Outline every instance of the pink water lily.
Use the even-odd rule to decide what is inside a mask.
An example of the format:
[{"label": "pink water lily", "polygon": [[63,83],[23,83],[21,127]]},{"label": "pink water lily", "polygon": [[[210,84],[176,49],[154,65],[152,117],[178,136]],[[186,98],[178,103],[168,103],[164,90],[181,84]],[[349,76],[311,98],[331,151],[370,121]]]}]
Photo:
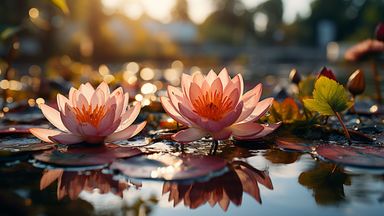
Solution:
[{"label": "pink water lily", "polygon": [[36,128],[29,129],[31,133],[43,141],[52,143],[71,144],[83,142],[98,144],[106,142],[112,142],[130,138],[139,133],[146,125],[145,121],[139,124],[131,125],[137,117],[141,108],[141,104],[137,103],[131,107],[128,106],[129,98],[128,93],[124,93],[121,87],[118,88],[111,93],[107,84],[103,81],[95,90],[90,83],[83,84],[77,89],[71,88],[68,98],[60,94],[57,95],[58,110],[55,109],[45,104],[40,104],[40,109],[49,122],[59,130]]},{"label": "pink water lily", "polygon": [[273,124],[260,124],[256,122],[267,112],[272,104],[274,98],[269,98],[259,101],[262,93],[262,84],[258,85],[243,95],[244,83],[240,73],[231,79],[225,67],[218,75],[212,70],[205,76],[200,73],[196,73],[192,75],[182,74],[181,89],[172,86],[168,86],[168,97],[161,97],[161,102],[165,110],[173,119],[182,124],[190,128],[182,130],[172,136],[174,140],[185,143],[201,139],[202,137],[211,136],[216,140],[224,140],[233,137],[239,140],[251,140],[260,138],[269,134],[279,127],[281,123]]}]

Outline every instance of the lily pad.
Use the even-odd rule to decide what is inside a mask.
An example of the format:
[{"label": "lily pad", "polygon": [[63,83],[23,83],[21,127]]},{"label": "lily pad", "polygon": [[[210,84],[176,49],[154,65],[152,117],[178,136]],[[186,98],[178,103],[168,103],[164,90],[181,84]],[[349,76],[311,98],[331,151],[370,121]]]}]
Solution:
[{"label": "lily pad", "polygon": [[[34,125],[30,125],[26,124],[27,125],[11,125],[3,126],[5,125],[0,126],[0,135],[15,134],[30,134],[29,129],[31,128],[35,128],[38,126]],[[48,126],[45,127],[40,125],[37,127],[44,128],[48,128]]]},{"label": "lily pad", "polygon": [[31,123],[40,120],[44,119],[44,115],[40,112],[13,112],[11,113],[7,113],[4,118],[9,121],[21,123]]},{"label": "lily pad", "polygon": [[198,178],[207,176],[226,167],[227,164],[225,160],[211,156],[193,155],[181,155],[157,153],[159,154],[142,155],[144,156],[125,159],[127,160],[116,161],[111,165],[111,169],[119,170],[125,175],[130,177],[144,179],[171,180],[185,180]]},{"label": "lily pad", "polygon": [[286,151],[306,152],[311,152],[318,144],[313,141],[309,140],[305,140],[297,137],[286,137],[284,138],[279,138],[276,140],[276,144],[279,149]]},{"label": "lily pad", "polygon": [[62,166],[89,166],[107,164],[118,158],[123,158],[132,157],[138,155],[142,153],[139,149],[135,148],[127,147],[122,147],[118,145],[112,144],[108,144],[103,146],[89,147],[81,147],[62,149],[56,149],[49,151],[44,152],[40,154],[34,156],[35,159],[42,162]]},{"label": "lily pad", "polygon": [[384,167],[384,147],[374,146],[351,146],[329,145],[322,145],[317,147],[316,151],[318,155],[321,159],[344,165],[351,166],[366,168],[370,168],[383,169]]},{"label": "lily pad", "polygon": [[6,137],[2,137],[0,140],[0,152],[4,154],[9,153],[9,154],[16,153],[27,152],[45,150],[50,149],[55,145],[47,143],[42,143],[41,140],[31,136],[20,136],[16,137],[12,136],[8,136]]}]

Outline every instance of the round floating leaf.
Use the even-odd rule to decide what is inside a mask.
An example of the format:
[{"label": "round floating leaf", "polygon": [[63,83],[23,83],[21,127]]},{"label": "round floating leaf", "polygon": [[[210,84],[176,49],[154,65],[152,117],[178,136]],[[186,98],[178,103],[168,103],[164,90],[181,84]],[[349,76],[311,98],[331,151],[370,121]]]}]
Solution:
[{"label": "round floating leaf", "polygon": [[55,149],[51,151],[47,151],[40,154],[34,156],[36,160],[46,163],[65,166],[88,166],[106,164],[110,163],[117,158],[125,158],[134,156],[138,155],[142,153],[139,149],[135,148],[127,147],[123,147],[113,144],[108,144],[103,146],[87,147],[78,147],[63,149]]},{"label": "round floating leaf", "polygon": [[306,140],[296,137],[287,137],[283,138],[279,138],[276,140],[276,144],[279,149],[288,151],[307,152],[311,152],[313,148],[317,146],[319,144],[317,143],[316,143],[312,140]]},{"label": "round floating leaf", "polygon": [[11,112],[13,113],[8,113],[5,115],[5,119],[9,121],[21,123],[31,123],[40,120],[44,119],[44,115],[40,112]]},{"label": "round floating leaf", "polygon": [[50,149],[55,145],[47,143],[42,143],[41,140],[31,136],[20,136],[16,137],[12,136],[8,136],[6,137],[2,137],[0,140],[0,152],[4,154],[8,153],[10,154],[17,153],[34,151],[38,151]]},{"label": "round floating leaf", "polygon": [[164,154],[160,153],[158,154],[144,155],[140,157],[135,157],[124,160],[112,162],[111,168],[121,171],[125,175],[135,178],[147,179],[170,180],[184,180],[198,178],[207,176],[226,167],[227,164],[225,160],[211,156],[187,155],[181,155],[179,156],[171,154]]},{"label": "round floating leaf", "polygon": [[344,146],[329,144],[331,145],[322,145],[317,147],[316,151],[320,158],[336,163],[349,166],[353,166],[367,168],[384,168],[384,148],[376,146]]},{"label": "round floating leaf", "polygon": [[[0,134],[4,135],[11,134],[30,134],[29,129],[31,128],[35,128],[38,126],[34,125],[11,125],[3,126],[5,125],[1,126],[0,127]],[[49,127],[45,127],[39,126],[38,127],[43,128],[47,128]]]}]

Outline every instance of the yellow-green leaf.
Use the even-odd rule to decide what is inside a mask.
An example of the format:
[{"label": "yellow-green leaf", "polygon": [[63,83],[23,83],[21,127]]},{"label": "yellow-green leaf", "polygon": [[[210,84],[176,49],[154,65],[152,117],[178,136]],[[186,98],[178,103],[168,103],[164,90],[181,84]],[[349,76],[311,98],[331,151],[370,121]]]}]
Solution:
[{"label": "yellow-green leaf", "polygon": [[0,40],[5,40],[11,37],[20,31],[22,28],[18,26],[14,26],[16,27],[10,27],[6,28],[2,31],[0,33]]},{"label": "yellow-green leaf", "polygon": [[67,5],[66,0],[51,0],[52,3],[60,9],[63,13],[67,14],[69,13],[69,9]]},{"label": "yellow-green leaf", "polygon": [[304,106],[311,111],[316,111],[323,115],[335,115],[335,112],[341,112],[349,108],[352,104],[349,98],[348,93],[345,88],[334,80],[328,78],[323,76],[321,76],[315,83],[313,94],[313,99],[303,99]]},{"label": "yellow-green leaf", "polygon": [[300,81],[299,86],[299,94],[300,98],[305,98],[311,96],[314,88],[314,84],[316,80],[316,77],[314,76],[307,76],[304,80]]}]

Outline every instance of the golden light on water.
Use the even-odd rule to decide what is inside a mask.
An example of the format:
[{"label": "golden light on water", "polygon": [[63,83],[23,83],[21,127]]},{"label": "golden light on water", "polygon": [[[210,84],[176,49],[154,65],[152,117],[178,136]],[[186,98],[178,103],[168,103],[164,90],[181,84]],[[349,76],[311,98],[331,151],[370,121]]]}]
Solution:
[{"label": "golden light on water", "polygon": [[45,102],[46,101],[42,98],[37,98],[36,100],[36,104],[40,105],[38,104],[44,104]]},{"label": "golden light on water", "polygon": [[135,62],[130,62],[125,66],[126,68],[126,70],[134,74],[138,72],[140,68],[139,64]]},{"label": "golden light on water", "polygon": [[31,8],[29,11],[29,16],[33,19],[35,19],[39,17],[39,10],[36,8]]},{"label": "golden light on water", "polygon": [[110,72],[110,71],[107,65],[103,64],[101,65],[100,65],[98,70],[100,74],[104,76],[109,74]]},{"label": "golden light on water", "polygon": [[143,95],[139,94],[138,93],[135,97],[135,100],[138,101],[142,101],[143,99]]},{"label": "golden light on water", "polygon": [[156,92],[157,91],[157,87],[151,83],[146,83],[142,85],[141,89],[141,93],[144,94],[152,94]]},{"label": "golden light on water", "polygon": [[155,77],[155,73],[153,69],[146,67],[144,68],[140,71],[140,76],[143,80],[147,81],[153,79]]},{"label": "golden light on water", "polygon": [[0,83],[0,88],[3,89],[8,89],[10,85],[9,86],[9,81],[4,79],[5,80],[1,80]]},{"label": "golden light on water", "polygon": [[35,106],[36,104],[35,100],[33,98],[29,98],[31,99],[28,99],[28,105],[31,107]]}]

